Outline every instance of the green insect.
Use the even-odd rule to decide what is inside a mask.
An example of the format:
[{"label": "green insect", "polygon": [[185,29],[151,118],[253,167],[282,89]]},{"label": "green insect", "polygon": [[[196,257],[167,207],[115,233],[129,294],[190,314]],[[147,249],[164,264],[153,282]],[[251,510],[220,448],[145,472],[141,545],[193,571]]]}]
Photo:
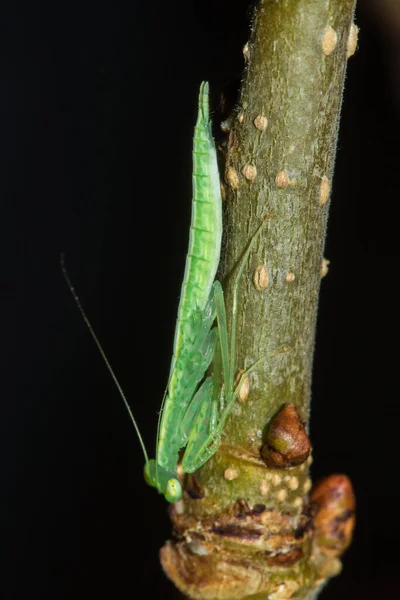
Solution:
[{"label": "green insect", "polygon": [[168,502],[176,502],[182,496],[182,487],[177,475],[177,469],[180,451],[185,448],[181,467],[184,473],[192,473],[205,463],[216,451],[220,443],[224,425],[245,379],[262,359],[257,360],[241,377],[238,383],[234,384],[236,365],[236,331],[238,286],[246,263],[257,236],[265,221],[261,225],[251,240],[242,258],[234,281],[231,335],[228,336],[225,306],[221,284],[214,280],[219,263],[222,232],[222,205],[216,153],[209,116],[208,83],[204,82],[200,85],[198,114],[193,141],[193,194],[189,246],[181,292],[168,385],[162,402],[157,430],[156,459],[149,459],[138,427],[128,403],[100,344],[87,318],[71,284],[63,264],[62,269],[68,285],[123,399],[137,433],[145,458],[144,472],[146,481],[164,495]]}]

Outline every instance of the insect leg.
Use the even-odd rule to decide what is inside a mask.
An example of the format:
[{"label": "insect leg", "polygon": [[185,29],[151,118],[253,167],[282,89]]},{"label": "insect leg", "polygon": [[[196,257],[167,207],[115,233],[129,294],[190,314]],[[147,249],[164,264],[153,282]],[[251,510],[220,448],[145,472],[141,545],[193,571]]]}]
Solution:
[{"label": "insect leg", "polygon": [[[218,408],[219,398],[221,391],[220,387],[213,386],[212,394],[207,403],[203,401],[202,408],[203,414],[198,414],[193,431],[197,435],[190,434],[190,438],[183,457],[182,466],[184,472],[191,473],[195,471],[203,465],[216,451],[220,445],[223,426],[225,422],[227,414],[223,419],[218,418]],[[205,412],[208,411],[208,416]]]},{"label": "insect leg", "polygon": [[[208,459],[216,450],[219,444],[216,440],[214,433],[218,428],[220,420],[220,411],[221,397],[223,398],[222,376],[221,369],[221,347],[216,338],[215,350],[213,360],[213,364],[212,375],[208,377],[199,389],[195,397],[189,407],[184,419],[185,433],[187,437],[187,444],[182,462],[182,467],[185,472],[189,473],[193,472],[208,460]],[[213,450],[209,450],[212,444]],[[220,434],[218,438],[220,441]]]},{"label": "insect leg", "polygon": [[229,382],[227,388],[231,391],[233,391],[234,383],[234,377],[236,362],[236,337],[237,315],[238,296],[240,279],[241,279],[245,266],[256,240],[269,217],[265,217],[262,223],[253,236],[240,262],[238,270],[234,280],[233,289],[232,325],[231,331],[230,348]]},{"label": "insect leg", "polygon": [[[182,443],[186,442],[193,422],[194,422],[199,411],[204,393],[203,386],[213,386],[214,384],[211,377],[207,378],[194,395],[198,382],[203,378],[205,372],[213,359],[214,352],[218,342],[217,327],[209,332],[202,345],[202,351],[197,353],[199,356],[192,356],[191,361],[196,363],[196,369],[195,376],[188,381],[188,385],[184,389],[189,397],[189,402],[182,415],[181,423],[177,435],[183,434]],[[178,418],[178,423],[181,421]]]},{"label": "insect leg", "polygon": [[257,368],[259,364],[268,358],[268,357],[286,352],[292,348],[295,344],[291,344],[282,347],[278,349],[264,355],[258,359],[243,372],[233,392],[233,399],[235,399],[239,393],[240,390],[245,380],[251,372]]},{"label": "insect leg", "polygon": [[233,406],[235,400],[246,378],[257,366],[269,356],[279,354],[287,351],[293,347],[293,343],[292,345],[285,346],[266,355],[265,355],[256,361],[242,374],[236,387],[227,397],[227,403],[224,409],[221,413],[218,423],[211,428],[210,429],[210,433],[206,439],[204,439],[202,444],[198,450],[197,457],[191,466],[193,471],[199,468],[214,454],[220,445],[222,433],[226,420]]},{"label": "insect leg", "polygon": [[197,449],[197,453],[191,463],[191,472],[195,471],[208,461],[217,450],[221,442],[222,431],[235,399],[234,393],[232,394],[230,399],[219,419],[218,423],[211,429],[209,435],[201,440],[201,444]]},{"label": "insect leg", "polygon": [[221,348],[220,343],[217,343],[215,349],[212,365],[213,397],[212,395],[211,410],[211,414],[209,432],[212,435],[216,428],[220,414],[223,410],[224,406],[224,389],[222,383],[223,376],[222,372],[221,353]]},{"label": "insect leg", "polygon": [[[218,328],[220,357],[222,365],[222,372],[225,388],[226,389],[229,384],[230,378],[229,345],[228,338],[226,312],[222,287],[219,281],[215,281],[213,286],[215,306]],[[213,365],[214,371],[216,366],[214,363]],[[221,388],[222,386],[222,377],[221,380]],[[220,372],[220,365],[219,370]]]},{"label": "insect leg", "polygon": [[221,440],[221,433],[218,434],[213,436],[211,439],[209,436],[205,443],[202,447],[202,451],[196,455],[190,465],[190,471],[188,466],[184,471],[188,473],[191,473],[195,471],[205,464],[213,455],[217,450],[220,444]]},{"label": "insect leg", "polygon": [[[208,438],[203,438],[202,443],[199,447],[197,457],[192,465],[193,470],[195,470],[201,466],[215,453],[219,446],[224,425],[229,414],[233,406],[235,400],[246,378],[267,356],[263,356],[252,364],[241,376],[235,390],[228,394],[227,400],[227,404],[221,412],[218,422],[212,416],[211,418]],[[289,346],[269,354],[275,354],[287,351],[291,347]],[[213,401],[215,401],[215,393],[216,389],[214,386],[214,394]]]}]

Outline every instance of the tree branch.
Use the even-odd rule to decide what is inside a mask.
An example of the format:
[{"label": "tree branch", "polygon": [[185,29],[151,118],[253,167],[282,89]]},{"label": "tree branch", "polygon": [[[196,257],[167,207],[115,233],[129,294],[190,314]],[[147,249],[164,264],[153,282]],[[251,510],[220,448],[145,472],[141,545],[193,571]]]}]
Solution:
[{"label": "tree branch", "polygon": [[[225,434],[217,454],[185,482],[186,498],[171,509],[176,539],[163,547],[161,557],[164,570],[183,592],[197,599],[259,599],[314,598],[326,579],[340,570],[339,556],[350,541],[353,524],[354,499],[348,478],[334,475],[315,488],[310,498],[308,423],[312,361],[320,279],[328,264],[322,261],[347,56],[355,52],[357,29],[352,23],[355,0],[261,0],[255,9],[251,38],[243,50],[247,65],[237,108],[223,129],[230,128],[225,149],[225,248],[221,272],[229,320],[232,312],[232,276],[246,246],[264,218],[269,217],[251,256],[240,285],[237,336],[237,366],[243,371],[259,358],[268,355],[243,384],[239,398],[226,425]],[[284,346],[288,351],[270,355]]]}]

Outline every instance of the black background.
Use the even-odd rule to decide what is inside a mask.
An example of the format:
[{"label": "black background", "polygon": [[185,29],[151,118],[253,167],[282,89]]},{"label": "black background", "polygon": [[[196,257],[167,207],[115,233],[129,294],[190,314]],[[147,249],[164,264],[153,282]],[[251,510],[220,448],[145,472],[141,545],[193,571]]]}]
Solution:
[{"label": "black background", "polygon": [[[208,0],[153,2],[16,2],[1,15],[1,234],[2,294],[1,335],[3,384],[0,411],[1,540],[6,555],[1,564],[0,595],[4,600],[29,598],[133,598],[149,585],[149,597],[178,598],[178,594],[164,576],[158,562],[158,549],[170,534],[165,501],[143,483],[143,459],[125,409],[71,299],[60,272],[59,255],[64,251],[71,276],[134,410],[149,447],[154,441],[156,417],[168,370],[179,290],[184,266],[191,197],[191,142],[199,81],[209,79],[215,106],[220,90],[241,75],[243,45],[248,38],[247,1]],[[326,252],[332,267],[322,286],[314,372],[311,432],[314,448],[313,479],[334,472],[345,472],[353,479],[358,501],[358,520],[354,543],[344,558],[344,574],[332,581],[322,595],[323,599],[392,597],[398,586],[399,492],[399,318],[398,314],[399,104],[394,48],[365,1],[359,4],[360,47],[348,68]]]}]

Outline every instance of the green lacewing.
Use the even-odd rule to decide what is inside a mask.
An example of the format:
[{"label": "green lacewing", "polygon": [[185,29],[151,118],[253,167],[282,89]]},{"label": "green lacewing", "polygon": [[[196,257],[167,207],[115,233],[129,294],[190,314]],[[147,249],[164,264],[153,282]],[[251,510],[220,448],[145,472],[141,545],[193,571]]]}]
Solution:
[{"label": "green lacewing", "polygon": [[223,292],[220,282],[215,280],[220,258],[222,231],[222,204],[216,150],[209,117],[209,87],[207,81],[200,85],[197,120],[193,137],[192,210],[188,249],[178,311],[171,364],[167,388],[162,402],[157,429],[156,459],[149,459],[141,434],[128,402],[77,296],[66,271],[62,256],[61,263],[64,276],[77,305],[127,408],[140,442],[145,460],[144,476],[147,482],[165,496],[168,502],[176,502],[182,496],[182,487],[177,474],[180,451],[184,449],[181,466],[184,473],[192,473],[205,463],[218,449],[225,423],[245,379],[262,359],[258,360],[244,372],[235,387],[236,335],[237,303],[239,282],[252,247],[267,218],[262,223],[252,238],[242,258],[234,282],[231,336],[228,335],[226,313]]}]

